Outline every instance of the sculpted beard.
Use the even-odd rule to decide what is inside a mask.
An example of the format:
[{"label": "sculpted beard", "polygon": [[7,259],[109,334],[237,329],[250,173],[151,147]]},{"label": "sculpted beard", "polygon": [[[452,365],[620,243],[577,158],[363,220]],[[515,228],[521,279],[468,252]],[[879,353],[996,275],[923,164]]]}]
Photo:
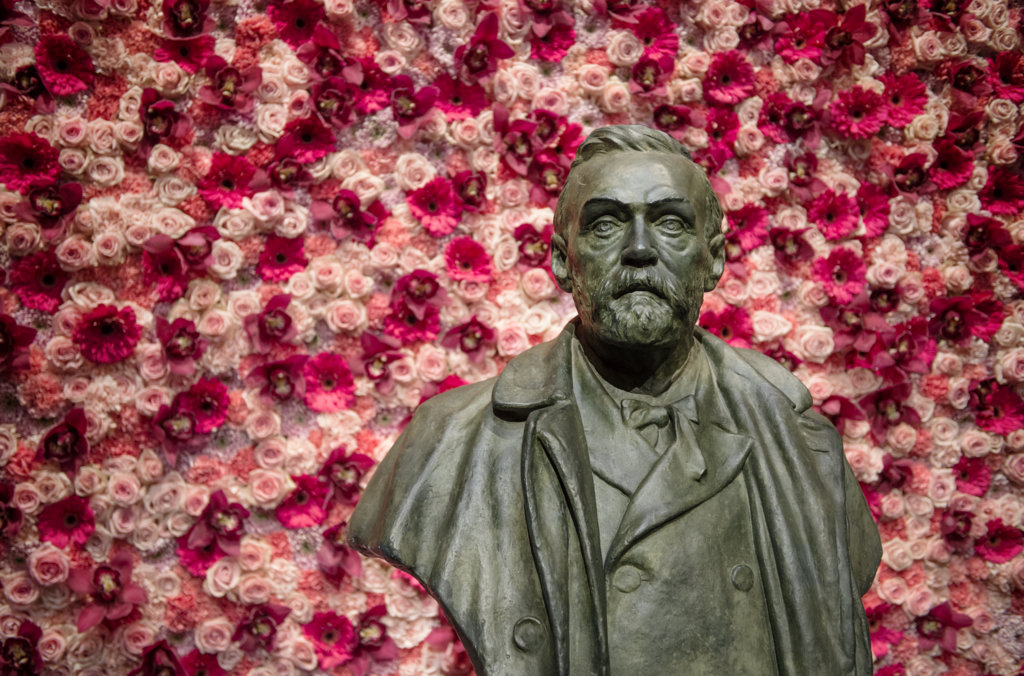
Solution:
[{"label": "sculpted beard", "polygon": [[573,287],[581,295],[575,302],[584,321],[595,328],[605,342],[616,345],[630,346],[641,345],[655,347],[676,343],[684,331],[691,330],[696,323],[704,292],[701,280],[690,277],[685,279],[673,279],[661,272],[648,268],[623,268],[611,274],[593,293],[585,293],[584,286],[575,281]]}]

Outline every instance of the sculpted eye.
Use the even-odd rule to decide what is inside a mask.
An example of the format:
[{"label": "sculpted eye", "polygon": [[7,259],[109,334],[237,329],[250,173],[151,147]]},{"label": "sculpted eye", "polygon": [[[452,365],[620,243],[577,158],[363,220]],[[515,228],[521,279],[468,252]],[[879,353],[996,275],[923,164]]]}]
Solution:
[{"label": "sculpted eye", "polygon": [[590,227],[591,232],[599,236],[608,236],[615,232],[618,227],[618,223],[613,219],[605,217],[593,222]]},{"label": "sculpted eye", "polygon": [[677,216],[669,215],[661,217],[656,223],[659,229],[670,234],[680,234],[687,230],[687,225],[683,219]]}]

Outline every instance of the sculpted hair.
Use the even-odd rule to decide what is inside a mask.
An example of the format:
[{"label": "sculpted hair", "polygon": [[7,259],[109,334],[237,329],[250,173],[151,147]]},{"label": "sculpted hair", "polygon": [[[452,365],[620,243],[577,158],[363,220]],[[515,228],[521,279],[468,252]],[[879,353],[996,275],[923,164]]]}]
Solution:
[{"label": "sculpted hair", "polygon": [[[556,233],[564,233],[574,207],[574,198],[579,185],[573,179],[577,168],[594,157],[602,154],[633,151],[652,152],[681,155],[692,162],[692,157],[685,147],[665,132],[638,125],[613,125],[595,129],[578,148],[554,213],[554,228]],[[715,227],[705,227],[705,238],[709,240],[720,232],[723,210],[704,169],[699,167],[704,189],[698,204],[703,210],[706,225]]]}]

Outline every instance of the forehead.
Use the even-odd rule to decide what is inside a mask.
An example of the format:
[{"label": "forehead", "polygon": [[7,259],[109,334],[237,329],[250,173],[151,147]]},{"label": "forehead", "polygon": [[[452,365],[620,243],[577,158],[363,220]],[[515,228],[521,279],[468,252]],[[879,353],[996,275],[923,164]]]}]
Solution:
[{"label": "forehead", "polygon": [[612,199],[627,204],[641,204],[676,197],[683,197],[695,202],[703,188],[699,168],[682,155],[658,152],[622,151],[598,155],[582,164],[574,173],[577,205],[581,206],[588,200],[594,198]]}]

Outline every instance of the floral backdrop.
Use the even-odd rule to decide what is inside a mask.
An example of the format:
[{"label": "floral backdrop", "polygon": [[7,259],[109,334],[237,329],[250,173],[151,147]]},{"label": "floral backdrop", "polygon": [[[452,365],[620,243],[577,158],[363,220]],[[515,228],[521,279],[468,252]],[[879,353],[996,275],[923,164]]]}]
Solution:
[{"label": "floral backdrop", "polygon": [[512,356],[557,334],[574,310],[547,273],[552,208],[577,145],[597,125],[637,121],[672,133],[709,171],[726,211],[728,265],[720,286],[706,297],[701,323],[736,346],[756,348],[788,364],[837,426],[883,536],[885,556],[866,599],[878,675],[1024,674],[1024,405],[1024,228],[1022,3],[1018,0],[663,0],[3,0],[0,4],[0,561],[0,674],[467,674],[472,666],[437,606],[411,578],[345,548],[345,523],[366,481],[419,402],[447,389],[495,375]]}]

